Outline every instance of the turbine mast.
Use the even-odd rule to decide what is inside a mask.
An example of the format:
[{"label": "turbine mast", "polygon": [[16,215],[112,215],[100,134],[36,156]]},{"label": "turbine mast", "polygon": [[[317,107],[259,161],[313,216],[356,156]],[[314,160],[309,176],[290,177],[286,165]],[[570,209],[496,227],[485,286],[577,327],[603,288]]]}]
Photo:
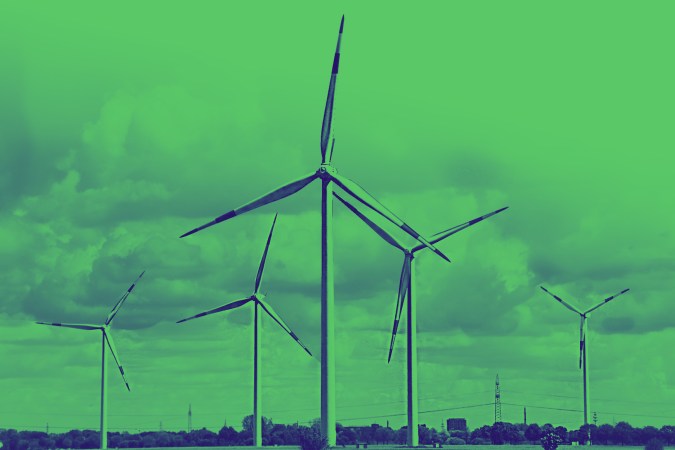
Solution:
[{"label": "turbine mast", "polygon": [[407,445],[411,447],[417,447],[419,443],[418,414],[417,367],[416,305],[414,299],[414,284],[415,280],[414,267],[414,255],[410,255],[410,271],[408,283],[407,326],[407,390],[408,410]]},{"label": "turbine mast", "polygon": [[584,423],[587,433],[587,445],[591,445],[590,437],[591,438],[588,419],[589,403],[589,389],[588,366],[587,358],[588,358],[587,348],[588,344],[588,316],[583,324],[584,342],[582,353],[583,386],[584,406]]},{"label": "turbine mast", "polygon": [[254,421],[253,427],[254,447],[262,447],[262,425],[261,410],[260,373],[260,321],[259,304],[256,298],[254,302],[253,314],[254,328],[254,337],[253,341],[254,351],[254,371],[253,375],[254,379],[253,399]]},{"label": "turbine mast", "polygon": [[102,349],[101,358],[102,363],[101,370],[101,400],[100,423],[100,448],[103,450],[107,449],[107,429],[108,431],[107,422],[107,389],[106,350],[106,343],[105,332],[102,330],[101,337]]},{"label": "turbine mast", "polygon": [[334,286],[333,251],[333,186],[330,177],[322,178],[322,189],[321,212],[322,219],[321,236],[321,263],[322,267],[321,284],[321,433],[327,439],[328,446],[334,446],[336,442],[335,395],[335,380],[334,325]]}]

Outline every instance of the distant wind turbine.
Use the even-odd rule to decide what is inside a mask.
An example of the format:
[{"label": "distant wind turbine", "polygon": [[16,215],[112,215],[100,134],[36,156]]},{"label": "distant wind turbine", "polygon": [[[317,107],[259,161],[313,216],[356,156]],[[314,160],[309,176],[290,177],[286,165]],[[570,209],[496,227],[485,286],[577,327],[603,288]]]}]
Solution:
[{"label": "distant wind turbine", "polygon": [[628,288],[620,292],[605,299],[595,306],[583,312],[549,291],[545,287],[540,286],[541,289],[567,308],[580,316],[580,349],[579,366],[583,371],[583,386],[584,408],[584,421],[588,434],[588,441],[590,445],[590,432],[588,419],[589,401],[589,391],[587,352],[587,347],[586,343],[588,332],[587,320],[590,318],[590,313],[619,296],[629,291]]},{"label": "distant wind turbine", "polygon": [[250,302],[254,302],[253,314],[254,330],[253,349],[254,359],[253,388],[254,442],[254,447],[262,447],[262,421],[260,379],[260,331],[261,315],[258,308],[261,308],[312,357],[312,355],[308,348],[303,344],[297,336],[267,302],[264,301],[265,296],[260,292],[260,288],[265,264],[275,224],[277,219],[277,215],[275,215],[261,260],[254,284],[254,291],[252,295],[246,298],[232,302],[220,307],[200,313],[194,316],[180,320],[176,323],[181,323],[186,321],[224,311],[241,307]]},{"label": "distant wind turbine", "polygon": [[107,394],[106,345],[108,346],[117,365],[126,387],[130,392],[130,387],[127,380],[111,334],[110,328],[113,320],[145,272],[144,270],[121,297],[111,311],[103,325],[75,324],[58,323],[36,322],[38,324],[91,331],[92,330],[100,330],[102,333],[102,341],[101,358],[102,362],[101,371],[101,398],[100,421],[100,449],[107,449]]},{"label": "distant wind turbine", "polygon": [[332,163],[334,138],[329,152],[328,148],[331,132],[335,89],[340,57],[340,51],[344,20],[344,15],[340,24],[337,45],[334,57],[322,125],[320,145],[322,161],[319,169],[276,189],[254,200],[224,214],[205,224],[182,235],[181,238],[265,205],[282,199],[296,193],[317,179],[321,179],[322,187],[321,214],[322,219],[321,234],[321,355],[321,431],[330,446],[336,445],[335,394],[334,309],[333,228],[333,198],[333,182],[354,198],[396,225],[404,231],[446,260],[450,260],[406,223],[379,202],[357,184],[344,176],[338,174]]},{"label": "distant wind turbine", "polygon": [[[416,305],[414,283],[415,277],[413,261],[417,252],[426,248],[423,244],[412,247],[407,247],[392,235],[376,224],[349,202],[338,195],[333,195],[355,214],[388,243],[402,251],[404,255],[404,259],[401,273],[388,359],[389,363],[391,359],[398,327],[405,302],[406,294],[408,298],[407,315],[407,412],[408,419],[407,432],[407,446],[419,446],[418,417],[417,370],[416,318]],[[471,226],[507,209],[509,207],[505,207],[433,235],[429,242],[435,244]]]}]

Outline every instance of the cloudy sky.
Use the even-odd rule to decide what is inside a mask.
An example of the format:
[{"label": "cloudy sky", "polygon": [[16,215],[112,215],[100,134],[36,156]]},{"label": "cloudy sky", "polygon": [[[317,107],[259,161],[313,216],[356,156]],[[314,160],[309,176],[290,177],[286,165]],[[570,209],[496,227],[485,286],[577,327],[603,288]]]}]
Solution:
[{"label": "cloudy sky", "polygon": [[[522,405],[528,405],[528,421],[577,427],[582,421],[577,317],[537,289],[540,283],[584,309],[629,286],[632,291],[599,310],[590,321],[591,407],[601,423],[625,420],[639,426],[675,423],[674,304],[673,124],[673,4],[669,2],[507,2],[478,1],[400,8],[346,1],[332,6],[259,4],[234,8],[225,2],[201,2],[196,6],[130,2],[104,8],[87,3],[0,5],[0,253],[0,427],[66,429],[98,426],[100,338],[91,332],[37,326],[35,320],[99,323],[140,271],[148,272],[115,320],[113,334],[133,390],[127,393],[112,363],[109,367],[110,429],[184,429],[190,402],[196,427],[238,426],[251,409],[252,336],[250,308],[177,325],[174,321],[249,294],[273,213],[280,212],[264,281],[269,301],[318,357],[310,358],[268,318],[263,321],[263,411],[276,422],[309,421],[319,416],[319,183],[293,197],[181,240],[178,235],[318,166],[321,121],[340,15],[346,16],[334,120],[336,169],[358,182],[422,233],[430,234],[506,205],[511,209],[441,243],[452,264],[423,251],[417,260],[420,420],[439,429],[443,417],[467,417],[470,428],[493,422],[494,375],[502,379],[504,421],[522,422]],[[404,423],[404,338],[399,339],[392,364],[385,363],[402,256],[337,203],[335,213],[337,417],[343,424]]]}]

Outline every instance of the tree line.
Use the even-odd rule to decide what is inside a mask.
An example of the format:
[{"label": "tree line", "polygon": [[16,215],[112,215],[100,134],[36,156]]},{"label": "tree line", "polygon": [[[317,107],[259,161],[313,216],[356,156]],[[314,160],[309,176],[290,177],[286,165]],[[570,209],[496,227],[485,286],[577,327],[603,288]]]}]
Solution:
[{"label": "tree line", "polygon": [[[556,433],[564,444],[575,442],[586,443],[588,429],[584,427],[571,430],[561,426],[530,424],[513,424],[505,422],[499,422],[492,425],[483,426],[471,431],[465,430],[438,431],[423,425],[419,426],[420,445],[463,445],[539,444],[541,437],[550,432]],[[136,433],[122,432],[109,432],[108,443],[109,448],[195,447],[226,446],[244,446],[253,444],[253,416],[248,416],[243,420],[241,432],[225,425],[217,433],[204,428],[190,432],[150,431]],[[94,449],[99,447],[99,432],[90,430],[73,430],[63,433],[50,433],[8,429],[0,431],[0,441],[4,450]],[[675,426],[664,426],[660,428],[649,426],[643,428],[633,427],[626,422],[620,422],[615,425],[589,425],[592,442],[597,445],[643,445],[656,438],[666,445],[675,445]],[[376,424],[354,427],[337,424],[337,446],[361,444],[406,444],[406,426],[396,430]],[[263,417],[263,445],[301,445],[319,432],[319,423],[316,419],[311,426],[275,424],[269,419]]]}]

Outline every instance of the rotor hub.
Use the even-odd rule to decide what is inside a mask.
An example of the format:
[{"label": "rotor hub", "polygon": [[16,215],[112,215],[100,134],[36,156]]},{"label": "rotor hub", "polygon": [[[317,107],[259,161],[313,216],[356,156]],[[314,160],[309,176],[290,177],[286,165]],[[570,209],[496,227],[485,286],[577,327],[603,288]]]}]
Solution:
[{"label": "rotor hub", "polygon": [[337,173],[336,169],[330,164],[328,163],[324,163],[326,164],[321,164],[318,170],[318,174],[321,179],[323,179],[330,178],[333,174]]}]

